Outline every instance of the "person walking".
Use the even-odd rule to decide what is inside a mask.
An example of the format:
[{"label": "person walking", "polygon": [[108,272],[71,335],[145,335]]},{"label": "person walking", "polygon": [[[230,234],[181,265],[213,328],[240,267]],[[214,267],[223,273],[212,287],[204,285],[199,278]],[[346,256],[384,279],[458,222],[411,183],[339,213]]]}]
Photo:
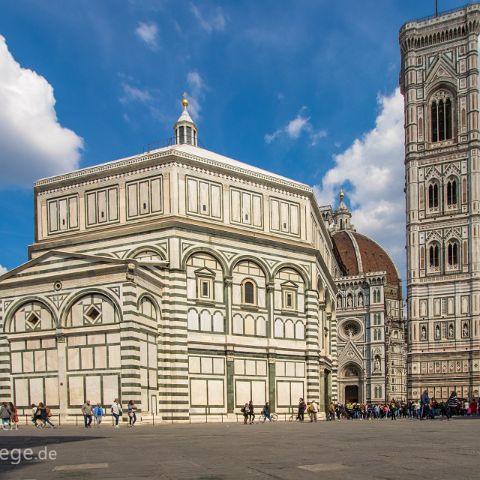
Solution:
[{"label": "person walking", "polygon": [[460,403],[455,391],[452,391],[449,398],[448,397],[446,408],[446,414],[447,420],[451,420],[450,419],[454,413],[456,413]]},{"label": "person walking", "polygon": [[299,401],[298,408],[298,412],[297,419],[302,422],[304,421],[304,417],[306,406],[306,404],[303,398],[300,398]]},{"label": "person walking", "polygon": [[42,423],[42,427],[45,428],[48,424],[51,428],[55,428],[55,425],[51,422],[50,418],[52,415],[50,408],[46,405],[41,402],[38,405],[37,415],[40,419]]},{"label": "person walking", "polygon": [[247,424],[248,420],[249,412],[249,403],[247,402],[241,410],[244,416],[244,424]]},{"label": "person walking", "polygon": [[421,408],[420,419],[422,420],[425,416],[431,418],[431,419],[435,418],[433,417],[430,405],[430,398],[428,394],[428,390],[424,390],[423,394],[422,394],[420,402],[421,404]]},{"label": "person walking", "polygon": [[119,428],[119,419],[122,414],[122,409],[119,403],[119,400],[116,398],[113,403],[111,407],[111,413],[115,420],[115,428]]},{"label": "person walking", "polygon": [[93,409],[90,400],[86,400],[81,409],[82,413],[84,417],[84,424],[85,428],[90,428],[92,423]]},{"label": "person walking", "polygon": [[269,402],[266,402],[262,410],[262,414],[264,418],[263,422],[264,424],[267,419],[271,422],[272,420],[270,412],[270,409]]},{"label": "person walking", "polygon": [[96,426],[99,427],[102,421],[104,414],[104,410],[99,402],[93,409],[93,413],[95,420]]},{"label": "person walking", "polygon": [[136,414],[136,407],[132,399],[128,403],[128,408],[129,426],[132,427],[135,425],[137,419]]},{"label": "person walking", "polygon": [[3,402],[0,407],[0,417],[2,424],[2,426],[1,426],[3,430],[8,429],[10,429],[11,425],[11,411],[9,410],[7,402]]},{"label": "person walking", "polygon": [[252,424],[254,423],[255,415],[254,410],[254,406],[252,401],[251,399],[248,405],[249,409],[249,423]]},{"label": "person walking", "polygon": [[312,401],[310,405],[311,409],[311,418],[310,422],[317,422],[318,412],[318,407],[315,401]]},{"label": "person walking", "polygon": [[18,415],[18,411],[15,405],[11,402],[10,401],[8,405],[11,413],[11,427],[10,425],[11,430],[18,430],[19,419]]},{"label": "person walking", "polygon": [[397,418],[397,407],[396,403],[394,399],[391,400],[390,406],[391,420],[396,420]]},{"label": "person walking", "polygon": [[36,405],[32,403],[31,406],[31,420],[35,427],[36,427],[40,426],[37,424],[38,417],[37,419],[37,413],[38,409]]}]

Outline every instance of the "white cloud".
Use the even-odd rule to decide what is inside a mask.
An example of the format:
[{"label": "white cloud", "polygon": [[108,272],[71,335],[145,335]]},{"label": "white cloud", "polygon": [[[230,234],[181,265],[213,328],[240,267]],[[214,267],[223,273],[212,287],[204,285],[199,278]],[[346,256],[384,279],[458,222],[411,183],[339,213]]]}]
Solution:
[{"label": "white cloud", "polygon": [[123,94],[120,98],[120,102],[125,104],[126,103],[135,102],[146,103],[152,100],[152,97],[150,93],[147,89],[141,89],[132,85],[127,82],[123,82],[122,85]]},{"label": "white cloud", "polygon": [[200,74],[196,71],[192,71],[187,74],[188,95],[189,107],[189,111],[191,115],[194,120],[198,120],[200,116],[201,107],[200,103],[203,99],[205,95],[206,86],[204,81]]},{"label": "white cloud", "polygon": [[319,140],[327,135],[327,130],[315,130],[310,121],[310,117],[305,116],[306,107],[304,105],[300,110],[296,117],[290,121],[283,127],[271,133],[264,135],[265,142],[269,144],[278,138],[285,135],[291,139],[297,140],[304,131],[308,136],[310,145],[313,146],[317,144]]},{"label": "white cloud", "polygon": [[195,4],[191,3],[190,6],[193,14],[198,21],[199,25],[207,32],[210,33],[214,31],[224,31],[227,21],[227,17],[223,11],[220,7],[213,9],[205,10],[201,11]]},{"label": "white cloud", "polygon": [[9,51],[4,37],[0,35],[0,170],[0,187],[8,185],[30,186],[34,181],[42,177],[53,175],[78,168],[83,141],[75,132],[61,126],[55,112],[55,99],[53,89],[46,79],[32,70],[24,68],[15,60]]},{"label": "white cloud", "polygon": [[380,110],[374,128],[356,140],[342,153],[334,156],[335,165],[325,175],[321,184],[316,187],[317,198],[321,204],[336,204],[338,192],[343,185],[346,190],[346,194],[352,206],[352,221],[358,231],[374,239],[391,254],[403,278],[405,271],[405,227],[404,172],[404,125],[403,98],[398,87],[391,95],[378,97]]},{"label": "white cloud", "polygon": [[147,46],[153,50],[158,50],[158,28],[156,24],[152,22],[148,23],[140,22],[136,28],[135,32],[139,38],[147,44]]},{"label": "white cloud", "polygon": [[0,276],[4,274],[8,271],[6,268],[1,265],[0,266]]}]

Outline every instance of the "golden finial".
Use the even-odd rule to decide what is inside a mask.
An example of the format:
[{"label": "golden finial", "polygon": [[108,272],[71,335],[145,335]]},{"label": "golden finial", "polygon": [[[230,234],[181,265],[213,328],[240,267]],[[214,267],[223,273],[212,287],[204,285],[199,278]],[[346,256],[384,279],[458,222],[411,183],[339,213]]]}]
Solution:
[{"label": "golden finial", "polygon": [[340,193],[339,197],[340,195],[340,200],[343,201],[344,197],[344,193],[342,188],[340,192]]},{"label": "golden finial", "polygon": [[185,91],[183,94],[182,104],[185,110],[187,108],[189,103],[188,102],[187,98],[185,97],[187,97],[187,93]]}]

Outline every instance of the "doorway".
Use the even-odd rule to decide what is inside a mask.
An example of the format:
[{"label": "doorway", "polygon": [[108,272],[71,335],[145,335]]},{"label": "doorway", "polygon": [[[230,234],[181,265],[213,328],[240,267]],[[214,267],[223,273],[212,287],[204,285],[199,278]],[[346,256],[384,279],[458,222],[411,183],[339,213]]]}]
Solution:
[{"label": "doorway", "polygon": [[350,403],[348,402],[354,403],[358,403],[359,401],[359,387],[356,385],[349,385],[345,387],[345,403]]}]

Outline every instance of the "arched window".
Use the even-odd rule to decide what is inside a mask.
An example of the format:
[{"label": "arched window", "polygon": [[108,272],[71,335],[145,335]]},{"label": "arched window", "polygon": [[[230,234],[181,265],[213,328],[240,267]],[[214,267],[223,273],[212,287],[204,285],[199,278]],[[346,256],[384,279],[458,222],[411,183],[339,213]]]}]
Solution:
[{"label": "arched window", "polygon": [[447,92],[443,90],[436,93],[436,97],[431,104],[431,141],[436,142],[451,139],[452,137],[452,102]]},{"label": "arched window", "polygon": [[253,281],[249,280],[246,280],[243,284],[243,301],[246,305],[247,304],[255,305],[256,301],[255,289],[255,285]]},{"label": "arched window", "polygon": [[429,267],[433,269],[439,268],[440,264],[439,262],[440,254],[439,244],[435,243],[429,246]]},{"label": "arched window", "polygon": [[457,183],[456,179],[452,178],[448,180],[446,188],[447,206],[453,206],[457,205]]},{"label": "arched window", "polygon": [[447,250],[447,262],[449,267],[457,267],[458,265],[459,254],[458,249],[458,244],[456,241],[452,241],[448,243]]},{"label": "arched window", "polygon": [[437,182],[433,182],[429,184],[428,189],[428,207],[429,209],[433,209],[438,208],[439,204],[439,189],[438,184]]}]

